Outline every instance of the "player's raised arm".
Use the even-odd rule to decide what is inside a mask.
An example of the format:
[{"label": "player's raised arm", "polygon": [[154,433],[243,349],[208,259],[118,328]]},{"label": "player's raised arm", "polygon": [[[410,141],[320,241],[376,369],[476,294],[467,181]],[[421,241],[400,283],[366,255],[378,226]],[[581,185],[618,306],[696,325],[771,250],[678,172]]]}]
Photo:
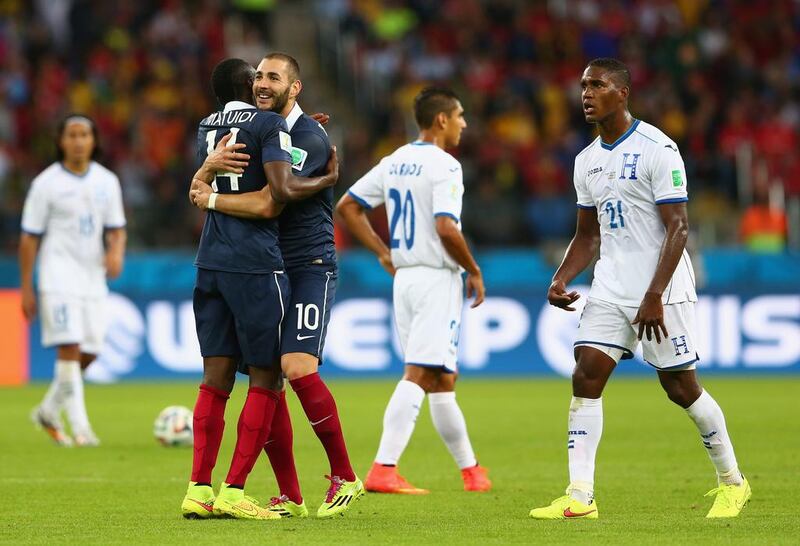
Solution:
[{"label": "player's raised arm", "polygon": [[367,216],[365,207],[355,199],[347,192],[338,202],[336,208],[337,212],[343,219],[348,229],[362,244],[376,255],[382,267],[394,277],[395,269],[392,263],[390,250],[373,228]]},{"label": "player's raised arm", "polygon": [[599,249],[600,243],[600,233],[597,215],[597,209],[593,207],[579,207],[577,218],[576,232],[568,247],[562,262],[554,275],[547,294],[548,300],[551,305],[570,311],[576,310],[571,306],[580,296],[576,291],[566,293],[566,286],[582,271],[589,265]]},{"label": "player's raised arm", "polygon": [[661,333],[665,339],[668,335],[663,318],[662,294],[670,281],[681,258],[688,238],[688,219],[686,203],[682,202],[659,204],[658,209],[661,219],[666,231],[660,251],[659,257],[654,275],[642,301],[636,316],[632,324],[639,324],[638,335],[639,340],[645,333],[649,341],[654,334],[657,342],[661,343]]},{"label": "player's raised arm", "polygon": [[436,217],[436,231],[447,253],[462,267],[467,271],[468,275],[466,281],[467,297],[476,297],[471,307],[475,308],[485,300],[485,288],[481,270],[471,253],[466,241],[455,220],[450,215],[441,215]]},{"label": "player's raised arm", "polygon": [[310,197],[322,190],[334,185],[338,179],[338,158],[335,145],[331,150],[326,173],[321,176],[309,178],[295,176],[291,171],[290,164],[280,161],[268,162],[264,164],[264,170],[273,199],[279,203],[284,203],[302,200]]}]

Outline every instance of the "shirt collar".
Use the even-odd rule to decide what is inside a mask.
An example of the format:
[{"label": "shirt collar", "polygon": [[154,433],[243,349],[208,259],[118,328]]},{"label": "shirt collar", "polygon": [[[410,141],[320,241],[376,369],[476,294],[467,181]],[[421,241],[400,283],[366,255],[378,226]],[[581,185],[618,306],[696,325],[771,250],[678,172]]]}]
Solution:
[{"label": "shirt collar", "polygon": [[293,107],[286,119],[286,121],[289,131],[291,131],[294,125],[299,118],[303,115],[303,111],[299,105],[296,101]]},{"label": "shirt collar", "polygon": [[256,107],[245,102],[241,101],[234,100],[229,102],[225,104],[223,111],[227,112],[235,110],[252,109]]}]

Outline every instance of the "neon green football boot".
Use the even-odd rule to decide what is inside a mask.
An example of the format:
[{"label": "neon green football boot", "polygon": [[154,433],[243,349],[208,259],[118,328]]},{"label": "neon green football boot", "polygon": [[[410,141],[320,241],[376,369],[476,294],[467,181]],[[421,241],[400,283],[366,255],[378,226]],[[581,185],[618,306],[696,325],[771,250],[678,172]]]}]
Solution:
[{"label": "neon green football boot", "polygon": [[190,482],[181,506],[183,517],[187,519],[206,519],[212,517],[215,499],[212,487],[205,485],[197,485],[196,482]]},{"label": "neon green football boot", "polygon": [[227,518],[260,520],[281,519],[281,516],[272,512],[268,509],[260,506],[254,498],[245,495],[242,489],[234,488],[230,487],[228,483],[223,483],[213,506],[213,514],[218,517]]},{"label": "neon green football boot", "polygon": [[282,518],[290,518],[294,517],[299,518],[303,518],[308,517],[309,513],[304,501],[299,504],[292,501],[285,495],[280,495],[282,496],[272,498],[267,508],[271,512],[276,513]]},{"label": "neon green football boot", "polygon": [[740,485],[728,485],[722,484],[708,492],[705,496],[715,496],[714,503],[705,518],[728,518],[737,517],[751,497],[751,489],[749,483],[745,477],[743,481]]},{"label": "neon green football boot", "polygon": [[337,476],[325,476],[332,483],[327,491],[325,500],[318,509],[317,518],[328,518],[337,515],[343,515],[348,509],[353,501],[360,499],[365,493],[365,489],[361,480],[357,478],[353,481],[347,481],[342,479]]},{"label": "neon green football boot", "polygon": [[537,508],[530,511],[529,516],[535,519],[547,519],[551,520],[560,519],[598,519],[599,514],[597,504],[593,499],[588,505],[574,499],[568,494],[554,500],[551,504],[545,507]]}]

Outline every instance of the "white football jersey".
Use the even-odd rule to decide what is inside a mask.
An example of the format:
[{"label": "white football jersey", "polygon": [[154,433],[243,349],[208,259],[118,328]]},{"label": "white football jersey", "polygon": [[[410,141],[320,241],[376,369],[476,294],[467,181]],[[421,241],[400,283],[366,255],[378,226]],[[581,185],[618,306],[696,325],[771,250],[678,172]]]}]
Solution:
[{"label": "white football jersey", "polygon": [[21,225],[22,231],[42,237],[39,251],[38,286],[40,292],[89,296],[104,296],[107,292],[104,259],[104,245],[103,236],[105,228],[120,228],[125,226],[125,218],[119,181],[116,175],[98,163],[92,161],[85,175],[77,175],[67,170],[60,162],[55,162],[33,180],[25,201]]},{"label": "white football jersey", "polygon": [[390,234],[391,259],[395,267],[425,266],[459,270],[459,266],[445,250],[436,230],[435,217],[442,215],[452,217],[461,229],[462,198],[464,193],[463,174],[460,163],[451,155],[431,143],[416,141],[399,148],[381,161],[350,188],[349,194],[365,208],[372,208],[385,202]]},{"label": "white football jersey", "polygon": [[[639,306],[654,274],[665,234],[665,229],[658,210],[658,205],[688,201],[686,172],[683,161],[676,144],[658,128],[636,119],[632,126],[613,144],[604,144],[599,137],[576,157],[574,171],[574,183],[577,195],[577,206],[583,208],[596,208],[601,236],[600,258],[595,267],[594,277],[589,297],[625,306]],[[661,300],[666,304],[697,300],[694,274],[689,254],[685,251]]]}]

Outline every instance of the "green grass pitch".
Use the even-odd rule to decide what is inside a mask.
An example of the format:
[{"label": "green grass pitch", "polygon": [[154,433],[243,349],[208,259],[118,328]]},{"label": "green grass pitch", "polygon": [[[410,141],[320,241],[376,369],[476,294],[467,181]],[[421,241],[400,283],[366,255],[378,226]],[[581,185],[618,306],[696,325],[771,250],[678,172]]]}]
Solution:
[{"label": "green grass pitch", "polygon": [[[702,495],[715,485],[713,469],[690,419],[667,399],[654,379],[613,379],[605,394],[605,431],[599,451],[596,492],[601,519],[594,521],[546,522],[529,520],[528,511],[561,495],[567,481],[565,424],[570,392],[568,380],[463,378],[457,391],[480,462],[491,470],[495,490],[486,494],[462,492],[459,472],[433,429],[427,408],[422,409],[414,436],[401,462],[401,471],[413,483],[433,491],[425,498],[368,494],[342,518],[255,522],[224,520],[190,521],[181,519],[179,509],[191,465],[191,449],[160,447],[152,437],[152,420],[165,405],[194,405],[195,383],[146,383],[87,387],[86,395],[91,418],[103,445],[95,449],[59,449],[28,422],[28,412],[43,394],[45,385],[0,390],[0,484],[5,495],[0,522],[0,542],[54,544],[247,544],[270,542],[274,544],[490,543],[583,544],[797,544],[800,539],[800,518],[792,507],[796,501],[800,444],[800,379],[794,377],[733,379],[708,376],[704,384],[724,409],[741,466],[754,488],[752,501],[737,520],[708,521],[703,518],[712,500]],[[396,381],[330,381],[339,406],[355,471],[364,477],[376,451],[385,404]],[[314,514],[326,487],[327,461],[293,394],[288,393],[294,421],[297,464],[307,504]],[[226,436],[215,473],[215,485],[223,478],[229,463],[245,384],[240,383],[228,405]],[[248,483],[248,492],[264,500],[277,492],[265,456],[257,465]]]}]

